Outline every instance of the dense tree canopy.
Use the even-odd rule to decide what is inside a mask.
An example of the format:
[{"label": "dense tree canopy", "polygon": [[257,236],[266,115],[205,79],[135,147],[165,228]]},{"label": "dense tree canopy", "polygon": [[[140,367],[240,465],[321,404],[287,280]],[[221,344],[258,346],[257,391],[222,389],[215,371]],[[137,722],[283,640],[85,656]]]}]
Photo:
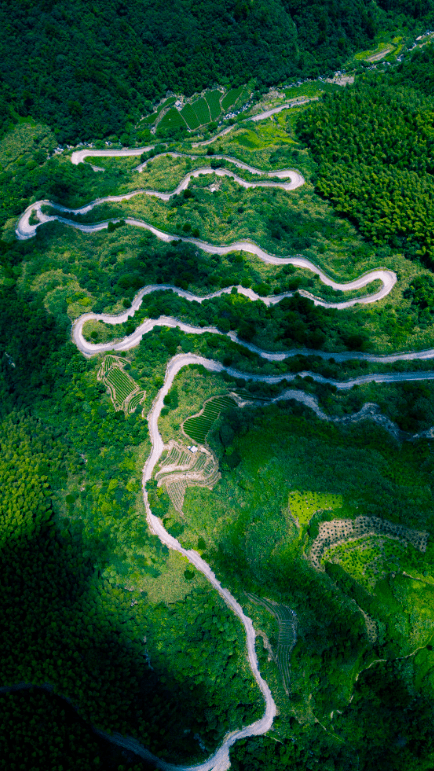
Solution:
[{"label": "dense tree canopy", "polygon": [[[0,4],[0,66],[1,122],[6,124],[15,112],[43,119],[56,130],[61,141],[110,135],[124,130],[129,121],[134,122],[150,105],[148,101],[161,96],[169,89],[188,94],[217,82],[237,85],[255,77],[260,84],[274,83],[288,77],[317,74],[336,69],[357,47],[366,47],[382,23],[384,11],[366,0],[328,0],[327,4],[314,1],[302,3],[297,0],[258,0],[252,4],[244,0],[204,0],[198,4],[183,0],[164,2],[152,0],[95,0],[91,7],[82,0],[38,0],[34,2],[3,0]],[[416,17],[434,12],[432,0],[421,3],[402,2],[399,10]]]},{"label": "dense tree canopy", "polygon": [[363,81],[354,88],[325,98],[323,102],[301,117],[299,126],[301,135],[309,145],[318,163],[317,191],[332,201],[337,210],[355,222],[364,236],[379,245],[389,243],[392,247],[404,249],[409,257],[420,256],[431,266],[434,258],[432,235],[434,219],[434,199],[432,115],[432,101],[405,85],[397,87],[391,78]]}]

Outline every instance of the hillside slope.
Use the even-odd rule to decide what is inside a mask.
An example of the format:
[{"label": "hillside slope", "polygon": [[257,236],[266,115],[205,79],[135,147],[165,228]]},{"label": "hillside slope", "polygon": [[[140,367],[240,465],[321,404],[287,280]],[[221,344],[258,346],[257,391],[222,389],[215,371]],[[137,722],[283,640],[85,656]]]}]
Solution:
[{"label": "hillside slope", "polygon": [[[385,10],[366,0],[328,0],[327,4],[314,1],[301,3],[297,0],[224,0],[195,2],[180,0],[162,3],[158,0],[95,0],[91,5],[80,0],[34,0],[3,0],[0,4],[0,93],[4,101],[0,111],[0,121],[6,123],[10,114],[7,106],[12,104],[19,115],[42,119],[55,129],[60,141],[102,137],[124,130],[125,124],[138,118],[150,105],[148,101],[165,94],[167,89],[190,94],[216,82],[238,85],[252,78],[263,84],[270,84],[295,75],[312,75],[335,69],[357,48],[367,45],[386,18]],[[422,12],[433,12],[434,2],[426,0]],[[416,10],[407,5],[405,13],[416,15]]]}]

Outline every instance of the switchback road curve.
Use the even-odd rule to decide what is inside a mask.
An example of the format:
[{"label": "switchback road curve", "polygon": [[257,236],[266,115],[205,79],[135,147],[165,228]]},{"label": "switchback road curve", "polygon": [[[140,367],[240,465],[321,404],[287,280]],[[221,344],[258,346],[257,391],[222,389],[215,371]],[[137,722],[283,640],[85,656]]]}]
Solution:
[{"label": "switchback road curve", "polygon": [[[265,733],[271,728],[277,710],[271,691],[260,673],[255,648],[255,632],[252,623],[231,593],[222,586],[209,566],[196,551],[186,549],[166,531],[161,520],[153,514],[149,504],[146,487],[165,447],[157,425],[164,402],[176,376],[183,367],[196,364],[205,367],[208,371],[220,373],[225,371],[233,377],[276,384],[293,378],[292,374],[270,375],[249,374],[193,354],[181,354],[168,361],[163,386],[159,391],[148,415],[148,422],[152,449],[143,469],[142,482],[147,521],[151,531],[166,545],[182,554],[207,578],[244,625],[249,663],[264,700],[265,708],[262,718],[226,736],[221,746],[207,761],[195,766],[175,766],[155,757],[135,739],[116,734],[108,738],[121,746],[128,748],[165,771],[226,771],[230,766],[230,748],[239,739]],[[238,241],[229,245],[217,246],[198,239],[183,237],[183,241],[191,243],[207,252],[222,255],[235,250],[254,254],[267,263],[276,265],[291,264],[306,268],[316,273],[324,283],[342,291],[361,288],[378,278],[382,281],[382,288],[373,295],[336,304],[315,300],[327,307],[348,307],[359,302],[375,302],[386,296],[396,283],[396,275],[391,271],[379,269],[346,284],[335,282],[314,264],[302,257],[281,258],[267,253],[251,241]],[[105,314],[84,314],[73,326],[73,339],[84,355],[91,356],[106,350],[123,350],[118,345],[125,345],[124,350],[137,344],[140,337],[156,325],[178,326],[182,329],[196,333],[207,331],[221,333],[213,328],[197,329],[174,319],[162,318],[145,322],[133,335],[138,334],[139,338],[134,340],[132,335],[117,343],[99,346],[86,341],[83,335],[83,323],[92,318],[116,324],[127,319],[140,304],[145,294],[162,289],[171,289],[187,299],[200,301],[204,299],[170,286],[153,285],[145,288],[137,295],[131,309],[116,317]],[[29,207],[20,219],[17,229],[18,238],[30,238],[35,235],[37,226],[45,221],[57,219],[90,234],[107,227],[108,222],[89,225],[77,223],[59,216],[49,217],[42,212],[42,201]],[[366,375],[346,381],[334,380],[306,372],[301,377],[309,375],[318,381],[332,383],[343,390],[361,382],[394,382],[410,380],[434,379],[434,373],[385,373]],[[129,218],[126,223],[147,229],[166,242],[178,240],[178,236],[165,233],[144,222]],[[56,205],[57,210],[64,213],[84,213],[105,200],[121,200],[139,193],[135,192],[122,197],[112,197],[95,201],[79,210],[70,210]],[[271,353],[257,349],[236,338],[237,342],[271,361],[301,352]],[[87,156],[140,154],[139,152],[95,151],[84,150],[74,159],[78,164]],[[186,186],[195,174],[220,172],[228,174],[238,181],[236,175],[224,169],[198,169],[179,183]],[[283,297],[262,298],[238,286],[237,291],[243,292],[252,299],[259,299],[267,304],[277,302]],[[312,399],[300,395],[297,399],[308,405],[322,418],[327,419]],[[369,358],[368,354],[323,354],[338,359],[341,355],[350,358]],[[37,225],[30,223],[31,212],[36,210],[41,220]],[[296,184],[297,180],[290,177],[290,183],[268,183],[277,186]],[[396,354],[403,359],[417,358],[411,354]],[[293,392],[287,391],[283,398],[297,398]],[[216,296],[232,289],[228,288],[209,296]],[[141,191],[154,196],[158,191]],[[247,183],[243,180],[240,184],[253,185],[266,183]],[[386,356],[371,360],[388,361]],[[357,419],[362,419],[366,415],[358,412]]]}]

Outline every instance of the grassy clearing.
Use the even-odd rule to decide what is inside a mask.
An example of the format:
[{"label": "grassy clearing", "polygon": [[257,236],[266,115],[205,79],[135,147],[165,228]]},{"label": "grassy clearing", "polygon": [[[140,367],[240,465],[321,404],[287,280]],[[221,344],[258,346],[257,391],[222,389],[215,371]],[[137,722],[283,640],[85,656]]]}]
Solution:
[{"label": "grassy clearing", "polygon": [[342,508],[342,496],[329,493],[317,493],[309,491],[293,491],[289,493],[288,504],[290,512],[300,525],[307,525],[315,513],[321,510],[332,510]]},{"label": "grassy clearing", "polygon": [[315,81],[305,83],[299,86],[292,86],[284,89],[285,97],[288,99],[293,99],[303,97],[313,98],[314,97],[320,96],[325,93],[332,93],[340,89],[340,86],[323,81],[317,80]]},{"label": "grassy clearing", "polygon": [[357,62],[365,61],[370,62],[380,61],[385,58],[389,54],[393,53],[403,38],[399,38],[392,41],[386,42],[383,40],[378,42],[374,48],[356,53],[353,58]]}]

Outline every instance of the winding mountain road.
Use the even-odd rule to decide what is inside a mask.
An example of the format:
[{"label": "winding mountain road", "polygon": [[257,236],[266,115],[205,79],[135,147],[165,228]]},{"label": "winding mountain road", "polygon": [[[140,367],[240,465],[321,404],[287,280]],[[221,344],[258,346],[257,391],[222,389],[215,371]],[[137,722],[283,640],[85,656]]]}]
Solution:
[{"label": "winding mountain road", "polygon": [[[265,708],[262,718],[243,728],[228,734],[216,752],[204,762],[196,765],[174,765],[157,757],[141,744],[137,739],[114,732],[110,734],[94,727],[96,733],[116,745],[132,751],[139,757],[150,762],[163,771],[227,771],[230,767],[230,748],[240,739],[263,734],[270,730],[277,712],[277,708],[268,685],[260,674],[255,647],[255,631],[251,620],[230,592],[222,586],[209,566],[196,551],[184,549],[176,538],[170,535],[159,518],[152,514],[145,485],[152,477],[155,468],[164,450],[164,443],[158,428],[158,422],[164,403],[164,398],[168,393],[176,376],[182,368],[193,364],[200,365],[212,372],[221,372],[225,371],[234,376],[257,381],[278,382],[285,379],[285,375],[273,377],[241,373],[218,362],[192,354],[181,354],[172,358],[167,365],[164,382],[152,406],[148,419],[152,450],[144,467],[142,477],[143,494],[148,525],[152,533],[158,536],[162,543],[186,557],[206,578],[219,593],[230,608],[240,619],[245,628],[248,657],[252,672],[264,698]],[[386,418],[378,414],[375,405],[365,404],[359,412],[342,418],[331,418],[322,411],[314,397],[299,391],[292,391],[288,389],[270,402],[282,399],[294,399],[311,408],[321,419],[336,422],[345,422],[362,420],[368,417],[383,423],[384,427],[393,432],[397,428]],[[29,688],[31,683],[19,683],[0,688],[1,693]],[[352,383],[365,382],[369,376],[348,381],[340,387],[351,387]],[[402,373],[403,377],[397,373],[392,380],[413,379],[405,377],[407,373]],[[51,691],[54,687],[48,683],[38,687]],[[372,377],[379,382],[384,382],[387,376]],[[419,436],[431,437],[431,432],[427,431]],[[432,374],[430,379],[434,379],[434,371]]]},{"label": "winding mountain road", "polygon": [[[161,520],[151,512],[146,488],[165,447],[157,425],[166,397],[176,376],[182,368],[194,364],[201,365],[209,371],[220,373],[225,371],[233,377],[258,382],[277,383],[295,379],[296,374],[262,375],[242,372],[212,360],[190,353],[175,356],[168,362],[163,385],[159,391],[148,415],[148,422],[152,449],[143,469],[142,482],[147,521],[150,529],[165,545],[186,557],[207,579],[241,621],[245,628],[248,658],[252,672],[265,702],[263,718],[228,735],[215,753],[203,763],[193,766],[176,766],[154,756],[135,739],[115,734],[109,736],[103,732],[98,732],[118,745],[131,750],[165,771],[226,771],[230,766],[230,748],[239,739],[267,732],[272,726],[277,709],[269,687],[260,674],[255,647],[255,631],[251,620],[231,593],[222,586],[209,566],[196,551],[184,549],[177,539],[167,532]],[[31,205],[21,217],[16,230],[18,239],[32,238],[40,224],[57,219],[81,230],[90,233],[107,228],[108,222],[86,225],[69,220],[59,215],[49,216],[42,213],[42,204],[49,204],[62,213],[86,213],[102,202],[126,200],[135,195],[142,194],[157,196],[166,200],[187,187],[191,179],[204,173],[230,176],[245,187],[258,186],[272,186],[290,190],[304,183],[303,178],[294,171],[262,172],[237,161],[239,167],[251,172],[291,180],[287,182],[247,182],[226,169],[201,168],[186,175],[176,190],[169,193],[146,190],[96,200],[85,206],[75,210],[41,201]],[[144,288],[137,295],[130,309],[116,316],[88,313],[78,318],[73,327],[73,340],[84,356],[92,356],[106,350],[126,350],[138,344],[141,337],[156,326],[176,326],[184,331],[196,334],[207,332],[225,334],[213,327],[197,328],[169,317],[146,321],[131,335],[115,343],[95,344],[88,342],[83,335],[83,327],[86,321],[93,319],[116,325],[125,321],[139,308],[144,296],[155,291],[170,290],[190,301],[202,302],[206,299],[230,292],[232,287],[201,297],[169,285],[152,285]],[[375,279],[380,279],[383,287],[375,294],[338,303],[328,303],[312,296],[313,301],[325,307],[345,308],[358,303],[375,302],[385,297],[393,288],[397,279],[394,272],[384,269],[378,269],[345,284],[336,282],[310,261],[301,257],[282,258],[270,254],[251,241],[241,240],[229,245],[217,246],[194,238],[182,237],[181,240],[193,244],[209,253],[223,255],[235,250],[254,254],[267,263],[275,265],[291,264],[310,270],[318,275],[323,283],[341,291],[363,288]],[[347,352],[339,354],[313,351],[267,352],[237,338],[236,334],[232,332],[227,335],[236,342],[270,361],[278,361],[303,352],[341,361],[354,358],[386,362],[434,357],[434,350],[417,353],[394,354],[387,356]],[[343,390],[365,382],[395,382],[434,379],[434,372],[374,373],[343,381],[326,378],[315,373],[301,372],[298,376],[311,377],[318,382],[330,383]],[[75,152],[71,159],[74,164],[82,163],[87,157],[137,155],[151,148],[140,148],[136,150],[98,150],[86,149]],[[314,398],[301,392],[287,390],[277,398],[294,398],[310,407],[323,419],[330,419],[323,412]],[[168,234],[142,221],[128,218],[128,224],[147,229],[163,241],[179,240],[179,236]],[[263,298],[239,285],[236,290],[253,300],[259,300],[270,306],[289,294]],[[366,405],[353,419],[362,419],[373,414],[367,409],[372,405]],[[32,212],[37,212],[39,223],[30,223]]]},{"label": "winding mountain road", "polygon": [[[382,287],[374,294],[339,302],[330,302],[323,300],[304,290],[296,290],[301,294],[313,300],[314,304],[329,308],[347,308],[357,304],[369,304],[382,299],[391,291],[397,280],[396,275],[393,271],[381,268],[369,272],[357,279],[344,283],[340,283],[335,281],[308,259],[301,257],[280,257],[267,252],[251,240],[239,240],[227,245],[215,245],[197,238],[170,234],[144,221],[128,217],[124,220],[126,224],[145,229],[164,242],[168,243],[175,240],[193,244],[205,252],[222,256],[235,251],[239,251],[255,255],[265,263],[276,265],[291,265],[307,269],[318,275],[324,284],[338,291],[349,291],[362,288],[377,279],[382,282]],[[70,209],[46,200],[40,201],[30,205],[20,217],[16,230],[18,240],[26,240],[35,236],[38,227],[47,222],[56,220],[86,233],[95,233],[107,228],[110,222],[118,222],[119,218],[92,224],[83,224],[58,215],[47,215],[41,210],[44,205],[50,206],[63,213],[84,214],[92,210],[95,206],[108,202],[116,202],[127,200],[141,193],[161,197],[175,195],[143,190],[119,196],[110,196],[96,200],[85,206],[75,209]],[[286,293],[266,298],[259,298],[269,306],[294,293]],[[271,185],[278,186],[291,185],[292,183],[244,183],[248,185]],[[221,170],[221,175],[236,177],[233,173]],[[39,221],[32,224],[31,219],[36,212]],[[239,287],[240,292],[247,295],[243,288]]]},{"label": "winding mountain road", "polygon": [[[128,200],[139,195],[145,195],[167,201],[187,189],[192,179],[205,175],[215,175],[219,177],[229,177],[246,189],[262,187],[277,188],[286,191],[291,191],[304,184],[304,179],[298,172],[291,170],[277,170],[273,173],[263,172],[266,176],[289,181],[265,181],[255,182],[247,181],[230,170],[223,168],[201,167],[187,174],[173,191],[165,192],[148,189],[140,189],[124,194],[99,198],[81,207],[75,208],[66,207],[45,199],[29,205],[18,221],[16,229],[16,234],[19,240],[26,240],[35,236],[38,227],[46,222],[58,220],[85,232],[91,233],[108,227],[108,223],[98,223],[94,225],[84,225],[57,215],[48,215],[42,212],[42,206],[49,206],[58,211],[66,214],[81,215],[88,213],[96,207],[105,203],[117,203]],[[178,236],[158,235],[161,231],[140,220],[127,218],[126,222],[131,225],[147,228],[164,240],[173,240]],[[253,167],[247,167],[247,163],[240,166],[256,174],[262,173]],[[197,243],[201,243],[196,239],[189,239],[185,237],[181,239]],[[32,217],[37,217],[37,222],[31,224]]]},{"label": "winding mountain road", "polygon": [[267,110],[257,114],[248,119],[257,122],[266,119],[274,115],[279,113],[284,110],[289,109],[303,105],[313,101],[317,101],[320,97],[312,97],[310,98],[306,97],[298,100],[281,105]]},{"label": "winding mountain road", "polygon": [[[300,173],[294,170],[285,169],[265,171],[239,160],[235,157],[222,154],[212,154],[212,160],[224,161],[231,163],[238,168],[260,176],[266,176],[274,178],[290,178],[294,181],[291,188],[286,187],[283,189],[294,189],[304,184],[305,180]],[[71,156],[71,162],[75,165],[85,162],[87,157],[133,157],[140,156],[144,153],[154,149],[156,145],[151,145],[146,147],[129,149],[127,148],[117,150],[113,149],[95,150],[97,149],[85,149],[73,152]],[[149,163],[163,157],[179,158],[198,161],[199,160],[204,160],[207,156],[173,151],[163,151],[145,160],[133,170],[139,173],[143,171]],[[205,173],[215,173],[218,169],[212,168]],[[195,171],[200,172],[200,168]],[[193,175],[198,176],[193,171]],[[242,183],[246,182],[242,179]],[[174,191],[171,195],[175,195]]]},{"label": "winding mountain road", "polygon": [[[298,355],[319,357],[325,360],[332,359],[337,362],[343,362],[353,360],[358,360],[376,363],[394,363],[400,361],[430,360],[434,358],[434,349],[428,349],[417,352],[407,352],[388,354],[375,354],[348,351],[340,352],[328,352],[320,350],[303,348],[280,352],[269,352],[242,339],[233,331],[226,333],[213,326],[199,327],[183,322],[171,316],[161,316],[156,319],[147,319],[137,327],[134,332],[120,339],[104,343],[92,343],[84,337],[83,328],[87,321],[101,321],[108,324],[118,325],[124,322],[133,315],[130,309],[118,315],[88,313],[81,316],[74,322],[72,332],[74,341],[80,351],[87,357],[109,351],[127,351],[137,346],[143,337],[157,327],[177,328],[188,334],[202,334],[209,333],[227,337],[232,341],[249,350],[264,359],[275,362],[282,361]],[[306,372],[303,376],[309,376],[321,382],[329,382],[340,388],[344,388],[369,381],[358,378],[348,381],[351,385],[342,385],[343,381],[326,379],[321,376]],[[421,372],[419,373],[391,373],[398,382],[403,378],[394,375],[406,374],[408,380],[431,379],[430,373]],[[248,380],[249,375],[237,373],[238,376]],[[288,372],[284,377],[288,380],[294,379]],[[375,375],[367,375],[363,378],[373,378]],[[375,378],[380,377],[379,373]]]}]

